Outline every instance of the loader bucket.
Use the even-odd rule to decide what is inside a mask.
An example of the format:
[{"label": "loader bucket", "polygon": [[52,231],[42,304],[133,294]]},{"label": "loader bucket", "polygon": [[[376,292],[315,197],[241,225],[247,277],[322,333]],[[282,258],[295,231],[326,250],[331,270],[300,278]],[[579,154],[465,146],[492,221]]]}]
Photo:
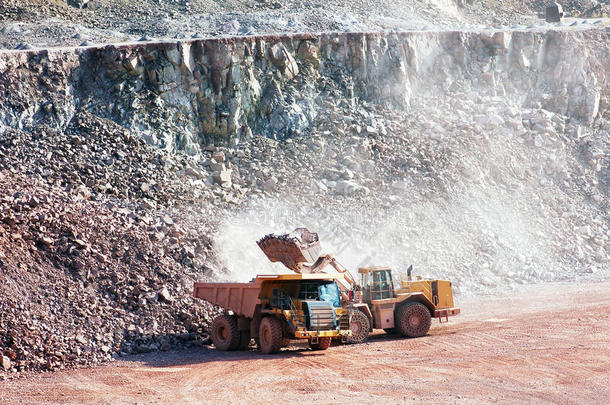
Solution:
[{"label": "loader bucket", "polygon": [[262,238],[257,243],[260,248],[264,252],[271,262],[280,262],[293,271],[300,273],[301,264],[314,262],[320,257],[321,247],[317,233],[310,232],[305,228],[298,228],[289,234],[279,235],[269,234]]}]

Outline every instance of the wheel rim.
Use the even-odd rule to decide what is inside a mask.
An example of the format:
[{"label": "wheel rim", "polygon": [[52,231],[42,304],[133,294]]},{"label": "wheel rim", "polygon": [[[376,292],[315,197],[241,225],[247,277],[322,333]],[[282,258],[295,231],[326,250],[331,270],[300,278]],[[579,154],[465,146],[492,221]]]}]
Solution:
[{"label": "wheel rim", "polygon": [[422,321],[420,317],[416,314],[414,314],[409,317],[409,322],[411,327],[416,328],[420,325]]},{"label": "wheel rim", "polygon": [[226,328],[222,326],[220,327],[219,328],[219,336],[222,340],[226,340],[228,335],[228,332]]},{"label": "wheel rim", "polygon": [[360,333],[362,330],[362,323],[359,321],[352,321],[351,328],[353,334],[356,335],[360,334]]},{"label": "wheel rim", "polygon": [[265,328],[263,332],[262,340],[266,345],[270,340],[270,332],[269,328]]}]

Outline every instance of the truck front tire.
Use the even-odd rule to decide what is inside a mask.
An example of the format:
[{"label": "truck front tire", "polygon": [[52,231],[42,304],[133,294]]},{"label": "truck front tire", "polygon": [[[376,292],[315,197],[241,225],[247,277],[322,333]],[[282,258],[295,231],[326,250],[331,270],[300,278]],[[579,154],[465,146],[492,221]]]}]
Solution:
[{"label": "truck front tire", "polygon": [[427,334],[431,325],[431,314],[428,308],[424,305],[418,302],[409,302],[399,307],[396,312],[395,319],[396,329],[404,336],[414,338],[423,336]]},{"label": "truck front tire", "polygon": [[259,342],[262,353],[271,354],[278,353],[282,346],[283,341],[282,326],[279,319],[271,316],[267,316],[262,319],[259,330]]},{"label": "truck front tire", "polygon": [[219,315],[212,321],[211,334],[212,340],[216,348],[223,351],[229,351],[238,349],[240,342],[240,333],[237,324],[237,317],[230,315]]}]

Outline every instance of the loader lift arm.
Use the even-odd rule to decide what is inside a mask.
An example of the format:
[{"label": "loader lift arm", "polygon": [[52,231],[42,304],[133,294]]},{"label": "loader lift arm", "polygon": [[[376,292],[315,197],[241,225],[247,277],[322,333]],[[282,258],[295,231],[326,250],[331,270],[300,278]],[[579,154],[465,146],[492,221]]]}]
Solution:
[{"label": "loader lift arm", "polygon": [[322,273],[326,266],[330,265],[339,273],[344,274],[345,279],[349,284],[348,289],[353,290],[358,284],[352,275],[350,271],[341,264],[334,258],[332,254],[326,254],[319,257],[317,261],[310,266],[303,263],[300,273]]}]

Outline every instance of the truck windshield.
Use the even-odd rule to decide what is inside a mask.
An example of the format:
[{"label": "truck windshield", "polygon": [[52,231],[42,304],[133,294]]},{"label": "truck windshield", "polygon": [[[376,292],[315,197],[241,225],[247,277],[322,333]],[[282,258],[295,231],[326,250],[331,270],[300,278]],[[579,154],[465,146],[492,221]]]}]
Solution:
[{"label": "truck windshield", "polygon": [[337,284],[333,282],[327,284],[323,284],[318,287],[319,297],[320,301],[328,301],[332,303],[334,307],[340,307],[340,296]]}]

